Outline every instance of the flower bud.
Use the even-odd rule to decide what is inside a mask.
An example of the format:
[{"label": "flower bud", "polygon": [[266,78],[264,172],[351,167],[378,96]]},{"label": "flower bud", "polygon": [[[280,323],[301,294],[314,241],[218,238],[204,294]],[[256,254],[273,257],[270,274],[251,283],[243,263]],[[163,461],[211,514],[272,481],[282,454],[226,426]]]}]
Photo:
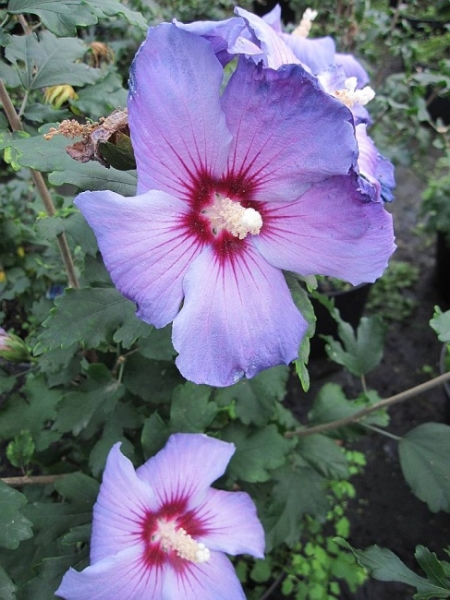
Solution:
[{"label": "flower bud", "polygon": [[8,361],[17,363],[26,362],[33,360],[25,343],[21,338],[11,333],[7,333],[4,329],[0,327],[0,357]]}]

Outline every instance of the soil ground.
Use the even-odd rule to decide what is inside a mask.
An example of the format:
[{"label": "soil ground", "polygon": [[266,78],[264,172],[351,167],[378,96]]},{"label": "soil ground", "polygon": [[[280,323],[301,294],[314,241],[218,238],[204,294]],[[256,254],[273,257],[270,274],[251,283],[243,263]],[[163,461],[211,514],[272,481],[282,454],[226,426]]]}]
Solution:
[{"label": "soil ground", "polygon": [[[395,202],[387,208],[393,213],[398,248],[393,258],[398,261],[405,261],[417,266],[420,272],[417,282],[407,292],[417,305],[411,316],[404,320],[390,323],[386,339],[384,357],[379,367],[367,376],[368,387],[376,389],[381,397],[388,397],[425,381],[439,372],[439,358],[441,344],[428,324],[433,315],[434,305],[440,305],[442,309],[448,309],[435,288],[435,241],[433,236],[415,233],[419,222],[418,212],[420,203],[421,182],[410,169],[396,168],[397,189]],[[357,490],[357,500],[349,506],[349,515],[352,525],[350,543],[358,549],[364,549],[373,544],[388,548],[394,552],[412,569],[421,572],[414,558],[415,547],[420,544],[425,545],[443,559],[449,559],[442,550],[450,545],[450,515],[446,513],[431,514],[426,505],[413,495],[404,479],[400,468],[396,440],[372,433],[355,446],[365,452],[367,463],[364,475],[353,480]],[[390,407],[391,421],[387,431],[400,436],[423,422],[449,422],[449,403],[442,388],[438,387],[424,394]],[[334,368],[327,359],[315,359],[310,362],[311,390],[306,396],[300,389],[295,394],[303,406],[301,412],[305,411],[318,389],[328,381],[336,381],[342,385],[350,397],[360,392],[359,382],[355,382],[352,376]],[[404,585],[370,580],[355,594],[345,593],[341,600],[411,600],[414,590]]]}]

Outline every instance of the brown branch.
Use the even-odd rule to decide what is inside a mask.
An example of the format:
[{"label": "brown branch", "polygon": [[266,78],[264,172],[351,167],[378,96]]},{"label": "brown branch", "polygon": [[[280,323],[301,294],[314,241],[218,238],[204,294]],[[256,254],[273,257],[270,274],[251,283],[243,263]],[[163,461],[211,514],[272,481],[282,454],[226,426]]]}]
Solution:
[{"label": "brown branch", "polygon": [[57,474],[53,475],[31,476],[20,476],[14,477],[0,478],[0,481],[12,487],[21,487],[25,485],[45,485],[54,483],[56,480],[66,476],[66,474]]},{"label": "brown branch", "polygon": [[313,427],[298,429],[294,431],[287,432],[283,435],[288,439],[296,437],[303,437],[332,430],[344,426],[355,423],[371,413],[391,405],[411,398],[419,394],[427,391],[450,380],[450,371],[431,380],[399,393],[386,399],[384,399],[349,416],[326,423],[321,424]]},{"label": "brown branch", "polygon": [[[57,241],[62,258],[67,274],[69,286],[73,288],[79,288],[79,285],[72,257],[65,233],[64,232],[57,236]],[[9,123],[13,131],[23,131],[23,125],[14,107],[4,84],[0,78],[0,99],[6,114]],[[46,211],[49,216],[55,216],[56,210],[42,174],[36,170],[30,169],[32,178],[44,205]]]}]

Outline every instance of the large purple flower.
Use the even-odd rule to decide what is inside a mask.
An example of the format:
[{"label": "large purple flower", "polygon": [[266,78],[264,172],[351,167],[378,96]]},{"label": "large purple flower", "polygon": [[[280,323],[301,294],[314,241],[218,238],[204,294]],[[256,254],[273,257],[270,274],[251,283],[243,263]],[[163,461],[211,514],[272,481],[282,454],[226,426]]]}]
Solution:
[{"label": "large purple flower", "polygon": [[230,385],[246,374],[248,378],[271,366],[295,360],[307,324],[291,299],[281,268],[305,275],[319,274],[337,276],[354,284],[374,281],[383,271],[394,248],[391,216],[362,190],[354,169],[357,147],[351,113],[342,103],[324,92],[317,81],[297,65],[285,65],[274,71],[243,56],[222,95],[223,69],[209,41],[167,23],[151,29],[134,62],[130,79],[129,120],[138,171],[138,196],[129,199],[107,191],[82,193],[75,201],[95,231],[105,263],[117,288],[138,305],[137,316],[159,328],[173,321],[173,344],[179,355],[176,362],[183,376],[195,382],[219,386]]},{"label": "large purple flower", "polygon": [[228,600],[244,600],[245,596],[231,563],[224,553],[232,555],[247,553],[262,559],[264,550],[264,533],[251,498],[246,493],[220,491],[210,487],[211,483],[223,474],[235,449],[234,445],[200,434],[176,434],[171,436],[165,448],[135,471],[130,461],[121,454],[118,443],[110,450],[99,495],[94,510],[91,546],[91,565],[81,572],[70,569],[55,594],[66,600]]}]

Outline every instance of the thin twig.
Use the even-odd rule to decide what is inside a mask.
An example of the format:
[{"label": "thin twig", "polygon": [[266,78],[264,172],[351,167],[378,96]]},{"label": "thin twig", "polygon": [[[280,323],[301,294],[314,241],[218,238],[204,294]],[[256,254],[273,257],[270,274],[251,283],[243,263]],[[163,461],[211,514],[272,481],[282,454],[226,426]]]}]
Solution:
[{"label": "thin twig", "polygon": [[[62,258],[67,274],[69,286],[73,288],[79,288],[79,285],[72,257],[65,233],[63,232],[57,237],[57,241]],[[6,114],[9,123],[13,131],[23,131],[23,125],[16,111],[5,86],[0,78],[0,99]],[[30,168],[31,175],[35,185],[42,200],[46,211],[49,216],[55,216],[56,210],[52,198],[41,173]]]},{"label": "thin twig", "polygon": [[369,414],[373,412],[394,404],[411,398],[417,395],[430,390],[450,380],[450,371],[430,380],[400,393],[380,401],[357,412],[350,416],[326,423],[321,424],[313,427],[298,429],[294,431],[287,432],[283,435],[287,438],[303,437],[318,433],[322,433],[328,431],[357,422]]},{"label": "thin twig", "polygon": [[66,476],[66,474],[56,474],[54,475],[30,476],[20,476],[14,477],[0,478],[0,481],[12,487],[21,487],[27,485],[45,485],[54,483],[57,480],[61,478]]}]

